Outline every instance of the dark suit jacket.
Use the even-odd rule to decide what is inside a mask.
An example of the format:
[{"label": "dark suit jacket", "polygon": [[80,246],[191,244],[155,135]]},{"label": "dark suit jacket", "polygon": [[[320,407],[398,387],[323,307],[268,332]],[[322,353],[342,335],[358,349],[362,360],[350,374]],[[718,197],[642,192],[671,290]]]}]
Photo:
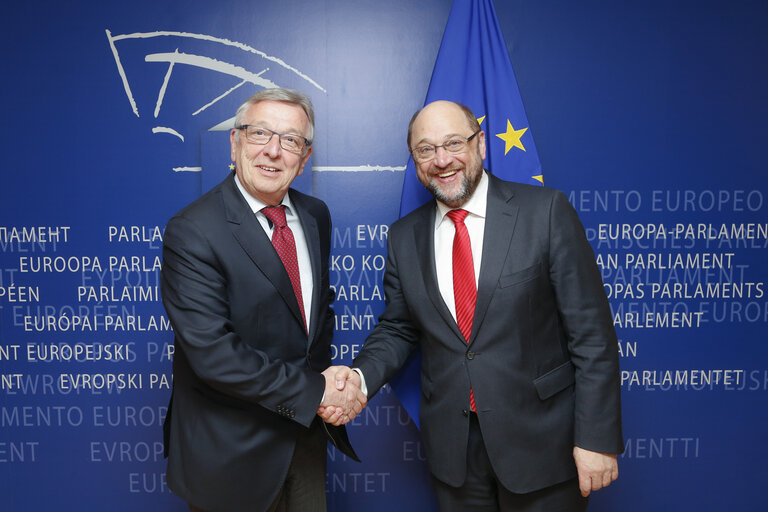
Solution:
[{"label": "dark suit jacket", "polygon": [[384,280],[387,307],[354,364],[364,374],[370,394],[390,379],[416,345],[422,346],[420,422],[430,471],[440,480],[455,487],[464,483],[469,420],[467,412],[470,384],[474,392],[482,434],[493,466],[502,484],[510,491],[522,493],[540,489],[576,476],[572,452],[574,445],[596,451],[617,453],[622,451],[617,341],[603,284],[579,219],[563,193],[549,189],[502,181],[490,175],[484,242],[476,307],[470,344],[466,343],[438,290],[434,256],[435,202],[430,202],[393,224],[389,233],[387,265]]},{"label": "dark suit jacket", "polygon": [[[168,223],[164,237],[162,280],[162,299],[175,333],[172,401],[166,421],[165,444],[168,457],[167,486],[186,501],[207,510],[223,511],[264,510],[274,499],[286,474],[298,434],[312,424],[326,384],[320,372],[331,364],[331,344],[334,324],[333,293],[329,286],[330,215],[324,202],[290,189],[289,194],[304,228],[314,277],[310,331],[307,336],[291,282],[271,242],[229,175],[223,182],[174,216]],[[335,441],[352,456],[344,429],[331,429]]]}]

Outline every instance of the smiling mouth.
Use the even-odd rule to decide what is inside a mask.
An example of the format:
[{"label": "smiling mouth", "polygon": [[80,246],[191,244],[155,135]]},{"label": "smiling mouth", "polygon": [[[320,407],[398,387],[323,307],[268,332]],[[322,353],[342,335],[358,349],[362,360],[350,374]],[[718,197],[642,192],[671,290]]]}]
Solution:
[{"label": "smiling mouth", "polygon": [[258,165],[259,168],[265,171],[273,173],[277,173],[281,170],[273,167]]},{"label": "smiling mouth", "polygon": [[440,178],[447,178],[457,174],[458,170],[451,170],[445,172],[439,173],[436,175]]}]

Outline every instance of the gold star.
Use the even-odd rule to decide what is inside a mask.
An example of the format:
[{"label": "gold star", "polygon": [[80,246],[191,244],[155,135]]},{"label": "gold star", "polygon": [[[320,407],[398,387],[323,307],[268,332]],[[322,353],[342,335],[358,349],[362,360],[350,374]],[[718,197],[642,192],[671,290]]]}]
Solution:
[{"label": "gold star", "polygon": [[486,117],[487,116],[485,116],[480,117],[482,118],[477,118],[477,121],[480,126]]},{"label": "gold star", "polygon": [[537,180],[543,184],[544,184],[544,182],[543,175],[536,175],[531,177],[536,180]]},{"label": "gold star", "polygon": [[232,163],[229,164],[229,169],[232,170],[236,169],[235,168],[235,165]]},{"label": "gold star", "polygon": [[520,140],[523,134],[527,131],[528,127],[518,130],[514,129],[509,120],[507,120],[507,132],[495,135],[505,141],[505,156],[510,151],[512,147],[517,147],[525,151],[526,151],[521,141]]}]

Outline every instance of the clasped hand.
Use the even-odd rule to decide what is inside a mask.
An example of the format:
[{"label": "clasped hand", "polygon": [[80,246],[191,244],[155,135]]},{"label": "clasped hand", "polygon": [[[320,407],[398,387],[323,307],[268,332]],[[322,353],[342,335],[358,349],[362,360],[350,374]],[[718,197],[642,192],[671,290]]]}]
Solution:
[{"label": "clasped hand", "polygon": [[317,414],[326,422],[337,426],[346,424],[362,411],[367,403],[367,398],[360,389],[361,385],[361,378],[356,372],[345,366],[332,366],[321,372],[326,380],[325,393],[324,398],[318,409]]}]

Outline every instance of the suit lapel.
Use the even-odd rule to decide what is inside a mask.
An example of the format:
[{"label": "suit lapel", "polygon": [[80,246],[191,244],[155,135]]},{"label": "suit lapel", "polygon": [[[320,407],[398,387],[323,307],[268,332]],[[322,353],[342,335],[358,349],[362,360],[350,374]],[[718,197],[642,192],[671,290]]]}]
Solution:
[{"label": "suit lapel", "polygon": [[321,303],[321,277],[322,272],[321,251],[321,246],[318,226],[315,217],[308,212],[300,198],[295,194],[291,194],[291,201],[299,218],[307,244],[312,271],[313,285],[311,311],[305,313],[309,321],[310,329],[308,340],[313,340],[316,332],[319,320],[319,306]]},{"label": "suit lapel", "polygon": [[233,235],[237,241],[253,262],[277,290],[299,322],[303,322],[296,297],[287,273],[272,244],[258,220],[236,187],[233,179],[228,179],[222,188],[223,199],[226,212],[227,220],[232,226]]},{"label": "suit lapel", "polygon": [[444,301],[439,289],[435,264],[434,248],[435,214],[436,204],[432,201],[422,208],[419,214],[423,217],[414,223],[414,241],[413,246],[416,252],[426,292],[445,325],[449,326],[462,344],[466,344],[456,322]]},{"label": "suit lapel", "polygon": [[512,203],[513,193],[499,179],[488,173],[490,183],[488,195],[481,267],[478,285],[478,292],[470,342],[473,342],[482,323],[493,295],[497,286],[504,263],[508,256],[510,246],[518,215],[518,207]]}]

